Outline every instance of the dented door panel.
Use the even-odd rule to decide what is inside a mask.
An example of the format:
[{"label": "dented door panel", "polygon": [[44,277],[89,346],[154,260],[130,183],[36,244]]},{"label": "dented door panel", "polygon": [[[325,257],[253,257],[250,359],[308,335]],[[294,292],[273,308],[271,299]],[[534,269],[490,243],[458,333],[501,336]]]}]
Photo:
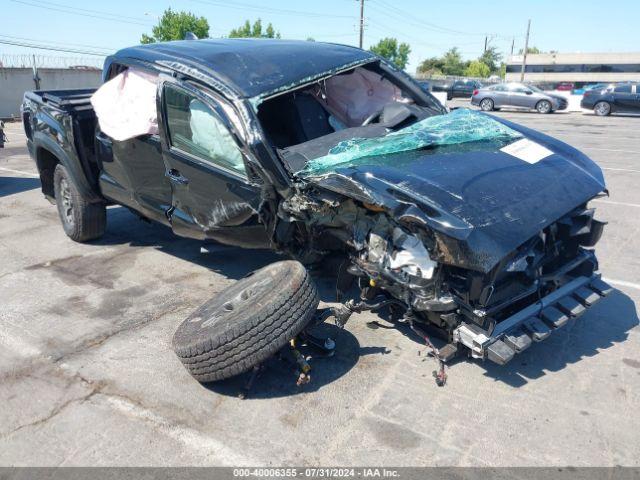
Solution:
[{"label": "dented door panel", "polygon": [[160,85],[160,104],[162,111],[163,154],[166,177],[171,184],[172,194],[171,208],[166,212],[173,229],[178,235],[201,239],[212,239],[222,243],[250,248],[261,248],[270,246],[265,227],[260,221],[258,210],[261,203],[260,187],[251,184],[245,172],[244,153],[230,129],[230,124],[221,106],[192,85],[168,81]]},{"label": "dented door panel", "polygon": [[182,236],[201,239],[212,239],[222,243],[250,248],[260,248],[269,246],[265,226],[258,222],[258,207],[260,203],[260,191],[249,185],[242,177],[207,164],[183,152],[173,150],[167,157],[170,169],[183,180],[172,180],[173,196],[172,210],[170,215],[172,227],[175,233]]}]

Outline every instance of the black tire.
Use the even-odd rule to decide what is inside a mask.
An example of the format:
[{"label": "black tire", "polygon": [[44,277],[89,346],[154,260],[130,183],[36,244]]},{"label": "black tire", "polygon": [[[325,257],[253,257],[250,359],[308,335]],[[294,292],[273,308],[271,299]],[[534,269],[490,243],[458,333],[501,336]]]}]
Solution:
[{"label": "black tire", "polygon": [[319,302],[316,287],[302,264],[296,261],[290,260],[269,265],[240,280],[211,299],[189,316],[177,329],[173,338],[173,348],[180,360],[191,375],[200,382],[218,381],[243,373],[258,365],[273,355],[304,329],[312,319]]},{"label": "black tire", "polygon": [[594,111],[595,115],[600,116],[607,116],[611,114],[611,106],[608,102],[604,101],[598,101],[594,106]]},{"label": "black tire", "polygon": [[54,172],[54,191],[57,208],[63,228],[68,237],[77,242],[85,242],[99,238],[104,234],[106,227],[106,207],[104,203],[90,203],[79,191],[63,165],[58,163]]},{"label": "black tire", "polygon": [[485,98],[480,101],[479,105],[482,111],[492,111],[495,109],[493,100],[489,98]]},{"label": "black tire", "polygon": [[548,114],[552,112],[552,103],[547,100],[541,100],[536,104],[535,108],[538,112],[539,113],[544,114]]}]

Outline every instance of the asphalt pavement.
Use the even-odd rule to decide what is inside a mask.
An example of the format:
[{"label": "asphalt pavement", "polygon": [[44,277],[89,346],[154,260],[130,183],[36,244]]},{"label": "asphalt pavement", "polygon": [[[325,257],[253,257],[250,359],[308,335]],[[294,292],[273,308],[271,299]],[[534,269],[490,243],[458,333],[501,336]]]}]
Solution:
[{"label": "asphalt pavement", "polygon": [[[409,332],[391,329],[370,312],[353,316],[343,332],[328,327],[338,346],[334,357],[312,359],[312,383],[297,388],[295,372],[284,361],[272,360],[246,400],[239,399],[241,379],[203,387],[189,376],[171,350],[171,337],[178,324],[209,297],[253,270],[280,258],[273,253],[221,247],[202,255],[198,242],[175,237],[167,228],[143,222],[122,207],[109,208],[107,235],[92,244],[77,244],[65,237],[54,207],[42,197],[34,163],[28,157],[20,123],[7,124],[7,147],[0,151],[0,465],[155,465],[216,465],[537,466],[636,466],[640,464],[640,345],[637,310],[640,299],[640,117],[600,117],[578,113],[539,114],[503,111],[495,113],[563,140],[590,155],[604,170],[611,196],[592,202],[608,225],[597,249],[603,274],[617,290],[545,341],[532,347],[504,367],[465,358],[448,367],[448,385],[439,389],[432,378],[433,362],[425,359],[425,349]],[[316,276],[324,302],[334,301],[335,279],[319,272]]]}]

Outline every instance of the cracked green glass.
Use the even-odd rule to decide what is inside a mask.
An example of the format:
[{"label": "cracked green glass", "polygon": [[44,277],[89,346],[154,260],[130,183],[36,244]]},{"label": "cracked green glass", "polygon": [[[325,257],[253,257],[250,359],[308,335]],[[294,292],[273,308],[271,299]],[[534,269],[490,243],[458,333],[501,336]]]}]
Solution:
[{"label": "cracked green glass", "polygon": [[[412,125],[378,138],[355,138],[341,142],[330,149],[327,155],[310,160],[299,174],[307,176],[322,175],[339,168],[344,168],[364,164],[363,159],[390,154],[421,149],[426,147],[462,144],[470,142],[493,140],[501,140],[508,142],[522,137],[522,134],[506,126],[487,115],[465,109],[457,109],[447,114],[429,117]],[[389,165],[393,166],[397,159],[389,158]],[[384,159],[376,159],[376,164],[384,163]]]}]

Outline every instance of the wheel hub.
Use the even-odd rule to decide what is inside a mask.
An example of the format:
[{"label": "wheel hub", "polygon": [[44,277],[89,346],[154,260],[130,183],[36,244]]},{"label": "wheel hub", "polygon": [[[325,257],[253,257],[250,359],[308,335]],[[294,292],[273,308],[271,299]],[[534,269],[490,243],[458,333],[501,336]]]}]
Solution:
[{"label": "wheel hub", "polygon": [[73,213],[73,204],[72,200],[71,191],[68,182],[64,177],[60,181],[60,192],[62,207],[62,211],[65,221],[69,224],[73,224],[74,220]]}]

